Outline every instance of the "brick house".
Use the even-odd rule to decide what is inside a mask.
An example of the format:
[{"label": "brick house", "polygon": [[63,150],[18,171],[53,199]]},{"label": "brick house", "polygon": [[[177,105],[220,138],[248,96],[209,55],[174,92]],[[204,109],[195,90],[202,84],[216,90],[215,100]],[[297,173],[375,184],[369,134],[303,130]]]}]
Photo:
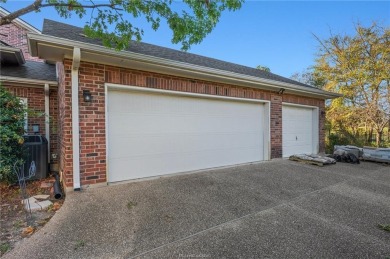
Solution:
[{"label": "brick house", "polygon": [[103,185],[115,182],[260,161],[289,156],[294,153],[316,153],[324,151],[325,143],[324,123],[325,119],[325,100],[340,96],[268,72],[210,58],[143,43],[132,42],[127,50],[118,52],[104,47],[100,41],[87,38],[81,28],[45,19],[42,34],[34,32],[28,33],[28,40],[32,56],[57,64],[58,86],[58,138],[59,170],[66,188],[77,190],[88,185]]},{"label": "brick house", "polygon": [[[21,99],[34,114],[29,114],[26,118],[26,124],[25,129],[28,134],[40,134],[45,135],[49,142],[50,151],[48,159],[53,170],[58,170],[57,148],[58,140],[57,132],[58,96],[57,88],[58,84],[55,65],[46,63],[42,60],[36,57],[31,56],[28,49],[27,33],[35,33],[40,34],[40,31],[24,21],[20,19],[15,19],[12,24],[0,26],[0,52],[1,58],[0,81],[3,86]],[[0,16],[7,15],[9,12],[0,7]]]}]

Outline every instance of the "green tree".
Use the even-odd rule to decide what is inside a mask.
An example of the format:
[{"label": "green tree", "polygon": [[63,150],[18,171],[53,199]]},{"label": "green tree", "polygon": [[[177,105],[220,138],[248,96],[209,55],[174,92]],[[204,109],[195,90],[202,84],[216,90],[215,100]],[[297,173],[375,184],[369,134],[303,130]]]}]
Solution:
[{"label": "green tree", "polygon": [[313,70],[315,69],[311,67],[301,72],[295,72],[292,76],[291,74],[290,79],[318,88],[322,89],[324,85],[324,82],[320,78],[316,76],[317,71]]},{"label": "green tree", "polygon": [[381,146],[381,138],[384,128],[389,124],[390,118],[390,100],[389,96],[390,92],[390,28],[385,28],[374,23],[368,27],[364,27],[359,24],[355,26],[355,32],[353,36],[343,35],[332,35],[329,39],[323,40],[317,38],[320,44],[319,54],[314,67],[316,80],[324,81],[324,89],[336,92],[343,94],[343,97],[331,101],[328,110],[327,117],[331,124],[343,129],[354,135],[359,128],[367,128],[373,131],[376,135],[376,145]]},{"label": "green tree", "polygon": [[[84,25],[85,34],[89,37],[102,39],[104,45],[118,49],[126,49],[131,39],[141,40],[144,32],[141,28],[134,26],[131,21],[135,19],[144,18],[151,26],[155,31],[159,28],[161,20],[165,20],[169,27],[173,31],[172,44],[182,43],[182,50],[188,50],[191,45],[200,43],[215,27],[218,22],[222,12],[226,10],[233,11],[240,9],[244,0],[183,0],[184,8],[179,11],[173,11],[172,6],[173,0],[107,0],[103,2],[91,0],[35,0],[34,2],[21,9],[1,18],[0,21],[0,26],[11,23],[13,19],[30,12],[37,12],[45,8],[54,8],[57,12],[59,16],[66,18],[76,15],[81,18],[90,16],[90,22]],[[0,2],[6,2],[9,0],[0,0]]]},{"label": "green tree", "polygon": [[259,65],[255,68],[261,70],[268,72],[271,72],[270,68],[266,66]]},{"label": "green tree", "polygon": [[10,183],[16,181],[16,176],[13,171],[15,162],[23,160],[23,144],[24,140],[22,136],[24,133],[24,125],[25,121],[24,118],[26,111],[26,109],[19,99],[7,91],[4,87],[0,85],[0,157],[0,181],[5,181]]}]

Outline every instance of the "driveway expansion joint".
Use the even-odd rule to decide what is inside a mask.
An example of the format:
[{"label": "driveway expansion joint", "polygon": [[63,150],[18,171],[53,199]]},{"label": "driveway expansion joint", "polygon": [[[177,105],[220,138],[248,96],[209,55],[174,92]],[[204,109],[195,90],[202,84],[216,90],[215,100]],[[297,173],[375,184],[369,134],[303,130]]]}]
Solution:
[{"label": "driveway expansion joint", "polygon": [[[325,223],[325,224],[329,225],[333,228],[337,229],[341,229],[340,228],[359,236],[363,236],[372,240],[380,243],[384,246],[388,247],[390,250],[390,244],[387,243],[375,236],[358,231],[353,228],[348,226],[348,225],[338,223],[334,220],[330,219],[328,219],[318,214],[304,209],[292,203],[287,203],[286,205],[295,210],[299,211],[303,214],[315,220],[318,220]],[[334,225],[335,227],[332,226]]]},{"label": "driveway expansion joint", "polygon": [[[69,193],[64,205],[44,228],[6,254],[4,258],[135,258],[143,257],[170,258],[202,253],[212,258],[302,258],[309,257],[346,258],[381,258],[390,255],[390,245],[383,245],[390,236],[378,228],[376,224],[384,224],[389,220],[390,208],[388,203],[390,178],[387,169],[377,164],[364,162],[359,166],[344,164],[338,164],[322,168],[300,164],[286,160],[207,171],[196,174],[154,179],[100,188],[92,188],[80,193]],[[130,198],[139,204],[129,211],[128,203]],[[87,243],[82,249],[74,249],[75,244],[82,241]],[[172,214],[177,215],[171,222],[164,217]]]},{"label": "driveway expansion joint", "polygon": [[261,210],[256,211],[252,213],[247,214],[241,217],[230,220],[214,226],[200,231],[187,236],[151,249],[133,256],[131,256],[128,254],[124,255],[123,258],[130,259],[137,258],[166,247],[174,244],[179,243],[197,236],[205,233],[228,225],[242,220],[265,212],[285,205],[290,206],[288,205],[296,206],[292,202],[296,201],[306,196],[321,192],[325,190],[344,183],[358,181],[354,177],[353,179],[349,179],[318,189],[293,198],[289,200],[281,200],[281,203],[276,205],[268,206]]}]

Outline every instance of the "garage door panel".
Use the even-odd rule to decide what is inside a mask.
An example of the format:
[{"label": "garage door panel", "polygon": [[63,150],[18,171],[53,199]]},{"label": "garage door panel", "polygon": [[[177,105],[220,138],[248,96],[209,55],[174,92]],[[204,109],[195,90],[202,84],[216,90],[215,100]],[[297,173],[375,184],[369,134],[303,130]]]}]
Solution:
[{"label": "garage door panel", "polygon": [[[155,125],[159,125],[158,130],[160,132],[168,132],[166,133],[175,132],[179,133],[182,132],[238,132],[244,133],[255,130],[260,131],[262,126],[260,122],[254,122],[252,118],[242,117],[228,117],[204,116],[196,115],[198,116],[159,115],[126,113],[116,114],[110,114],[110,123],[120,123],[122,127],[114,127],[110,130],[113,135],[124,135],[128,133],[135,133],[139,132],[146,133],[152,133],[156,131]],[[131,120],[127,119],[131,116]],[[204,122],[208,120],[208,124]],[[215,127],[215,125],[219,125],[219,127]]]},{"label": "garage door panel", "polygon": [[108,178],[112,182],[172,173],[196,170],[263,160],[264,104],[249,102],[219,100],[140,92],[124,91],[108,91],[108,165],[109,169]]},{"label": "garage door panel", "polygon": [[283,146],[283,157],[287,157],[294,154],[311,153],[313,152],[313,108],[299,107],[294,106],[284,105],[282,109],[282,114]]},{"label": "garage door panel", "polygon": [[[237,149],[249,147],[256,148],[263,143],[258,137],[258,132],[254,133],[246,133],[245,138],[241,139],[235,138],[235,134],[218,134],[212,133],[206,135],[202,134],[195,135],[173,134],[170,136],[166,134],[152,135],[148,135],[145,140],[144,137],[139,135],[125,136],[118,138],[114,138],[110,143],[110,157],[113,158],[128,157],[135,156],[140,154],[144,155],[151,154],[161,154],[169,152],[173,152],[180,153],[184,151],[191,152],[211,150],[220,150]],[[202,141],[206,138],[215,140],[213,142],[209,141]]]},{"label": "garage door panel", "polygon": [[[145,94],[145,92],[134,92],[130,95],[121,90],[122,94],[115,96],[115,103],[110,103],[110,111],[114,113],[121,113],[125,111],[131,111],[135,113],[140,110],[142,110],[144,114],[152,113],[159,114],[172,114],[170,115],[178,114],[178,115],[182,114],[189,115],[193,114],[210,115],[217,115],[224,116],[227,114],[251,117],[257,114],[250,106],[232,107],[229,102],[219,100],[219,101],[210,102],[210,99],[193,97],[179,97],[171,95],[165,95],[163,99],[161,94]],[[120,91],[110,91],[111,93],[114,92],[119,93]],[[197,106],[194,106],[194,102],[196,102]],[[189,101],[191,98],[193,102]]]},{"label": "garage door panel", "polygon": [[[114,159],[110,160],[110,170],[109,177],[111,182],[121,181],[129,179],[127,175],[131,175],[132,179],[142,178],[173,173],[190,171],[213,167],[222,166],[226,165],[226,160],[237,161],[236,164],[251,162],[257,159],[257,149],[248,149],[234,150],[230,152],[224,152],[221,154],[216,154],[214,150],[210,150],[205,152],[191,153],[183,153],[178,156],[178,154],[172,153],[168,153],[152,155],[138,156],[126,160],[120,159]],[[124,169],[127,173],[126,175],[113,173],[114,172],[123,172]]]}]

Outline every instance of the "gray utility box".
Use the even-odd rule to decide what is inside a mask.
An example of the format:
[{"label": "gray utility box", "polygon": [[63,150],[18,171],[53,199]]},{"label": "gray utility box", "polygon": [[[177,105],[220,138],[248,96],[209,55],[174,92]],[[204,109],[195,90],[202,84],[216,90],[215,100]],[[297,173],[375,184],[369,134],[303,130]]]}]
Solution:
[{"label": "gray utility box", "polygon": [[32,161],[34,161],[36,166],[36,172],[35,176],[29,179],[42,179],[48,177],[48,170],[49,166],[48,161],[48,141],[44,136],[40,135],[24,135],[24,143],[25,153],[24,174],[26,177],[29,173],[29,169]]}]

